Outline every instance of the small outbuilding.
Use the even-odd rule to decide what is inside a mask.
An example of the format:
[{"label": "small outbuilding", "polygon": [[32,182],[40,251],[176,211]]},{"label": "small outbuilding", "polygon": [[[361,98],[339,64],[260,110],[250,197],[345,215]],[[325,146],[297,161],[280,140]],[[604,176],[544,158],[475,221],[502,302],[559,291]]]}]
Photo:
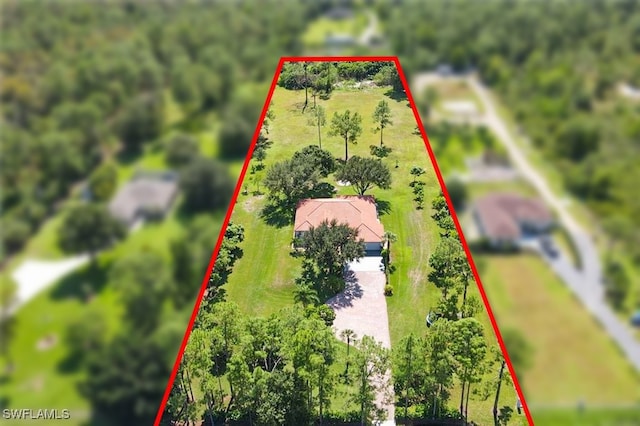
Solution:
[{"label": "small outbuilding", "polygon": [[152,173],[146,172],[137,175],[119,190],[109,204],[109,210],[111,215],[128,226],[132,226],[140,219],[154,219],[163,218],[170,209],[178,192],[177,174],[170,172],[164,172]]}]

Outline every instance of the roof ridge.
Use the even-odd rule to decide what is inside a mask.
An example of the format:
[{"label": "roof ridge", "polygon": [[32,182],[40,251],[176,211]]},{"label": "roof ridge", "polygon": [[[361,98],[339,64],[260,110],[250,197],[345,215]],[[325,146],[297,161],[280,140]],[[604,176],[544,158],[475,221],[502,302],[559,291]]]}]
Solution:
[{"label": "roof ridge", "polygon": [[364,222],[363,222],[358,226],[357,230],[358,229],[363,226],[370,230],[373,234],[381,238],[383,238],[383,235],[380,235],[370,227]]}]

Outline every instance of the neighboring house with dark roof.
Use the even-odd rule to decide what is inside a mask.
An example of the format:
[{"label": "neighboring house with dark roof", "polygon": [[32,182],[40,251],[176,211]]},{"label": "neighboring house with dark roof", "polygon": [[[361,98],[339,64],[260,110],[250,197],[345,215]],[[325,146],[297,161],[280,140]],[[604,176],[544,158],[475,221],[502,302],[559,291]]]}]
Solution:
[{"label": "neighboring house with dark roof", "polygon": [[133,225],[138,219],[162,218],[169,211],[178,192],[177,174],[170,172],[151,173],[147,172],[138,174],[118,191],[109,204],[109,210],[112,216],[129,226]]},{"label": "neighboring house with dark roof", "polygon": [[325,221],[330,221],[334,219],[341,223],[358,230],[358,237],[365,241],[366,256],[380,256],[384,241],[384,228],[378,217],[376,204],[374,198],[370,196],[340,196],[335,198],[306,199],[299,202],[296,209],[294,228],[294,238],[301,238],[309,230],[318,226]]},{"label": "neighboring house with dark roof", "polygon": [[541,200],[534,198],[524,197],[520,195],[511,193],[492,193],[475,201],[473,208],[473,216],[477,226],[479,234],[492,246],[498,248],[512,247],[517,245],[518,241],[524,236],[548,231],[554,224],[553,215]]}]

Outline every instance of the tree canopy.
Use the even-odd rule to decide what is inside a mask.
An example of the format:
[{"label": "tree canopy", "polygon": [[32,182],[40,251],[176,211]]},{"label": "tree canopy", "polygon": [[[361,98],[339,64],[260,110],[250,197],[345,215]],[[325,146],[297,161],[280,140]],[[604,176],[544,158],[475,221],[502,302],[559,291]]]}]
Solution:
[{"label": "tree canopy", "polygon": [[376,186],[382,189],[389,189],[391,186],[391,174],[388,166],[381,161],[371,158],[365,157],[353,156],[343,165],[340,168],[336,174],[336,178],[340,180],[351,184],[359,195],[364,195],[366,191]]},{"label": "tree canopy", "polygon": [[362,124],[362,118],[358,112],[351,113],[348,109],[340,114],[335,112],[331,120],[329,136],[339,136],[344,139],[345,145],[345,163],[348,159],[348,144],[350,143],[357,144],[357,138],[361,135],[362,131],[361,122]]},{"label": "tree canopy", "polygon": [[184,194],[184,205],[187,210],[191,212],[213,211],[213,210],[227,207],[230,201],[235,186],[227,167],[222,163],[214,159],[209,159],[201,157],[194,160],[185,167],[180,176],[180,187]]},{"label": "tree canopy", "polygon": [[78,253],[87,252],[93,257],[100,250],[109,247],[117,241],[125,236],[126,230],[123,225],[110,215],[109,211],[102,205],[81,203],[72,206],[66,213],[61,227],[59,233],[60,246],[66,251],[73,253]]},{"label": "tree canopy", "polygon": [[363,240],[358,238],[358,232],[347,225],[339,223],[336,219],[322,222],[319,226],[310,228],[310,230],[304,234],[298,245],[303,249],[304,257],[315,265],[323,277],[341,277],[345,264],[356,259],[364,256],[364,244]]}]

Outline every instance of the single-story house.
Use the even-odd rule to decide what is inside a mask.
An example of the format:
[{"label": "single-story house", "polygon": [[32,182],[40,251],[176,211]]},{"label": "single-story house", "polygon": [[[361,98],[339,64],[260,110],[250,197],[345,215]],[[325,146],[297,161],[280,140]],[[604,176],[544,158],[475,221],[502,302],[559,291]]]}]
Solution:
[{"label": "single-story house", "polygon": [[310,228],[319,226],[322,222],[335,220],[358,230],[358,236],[365,241],[366,256],[380,256],[384,241],[384,228],[378,217],[375,199],[370,196],[339,196],[334,198],[304,199],[299,202],[296,209],[294,228],[294,238],[301,238]]},{"label": "single-story house", "polygon": [[138,219],[151,218],[162,218],[168,211],[172,205],[178,192],[177,174],[170,172],[162,172],[158,173],[140,173],[118,191],[109,204],[109,210],[112,216],[121,221],[128,226],[132,226]]},{"label": "single-story house", "polygon": [[552,213],[541,200],[510,193],[491,193],[475,201],[473,208],[473,216],[480,235],[487,240],[490,245],[497,248],[511,247],[516,246],[518,242],[523,236],[542,233],[547,231],[554,225],[554,219]]}]

